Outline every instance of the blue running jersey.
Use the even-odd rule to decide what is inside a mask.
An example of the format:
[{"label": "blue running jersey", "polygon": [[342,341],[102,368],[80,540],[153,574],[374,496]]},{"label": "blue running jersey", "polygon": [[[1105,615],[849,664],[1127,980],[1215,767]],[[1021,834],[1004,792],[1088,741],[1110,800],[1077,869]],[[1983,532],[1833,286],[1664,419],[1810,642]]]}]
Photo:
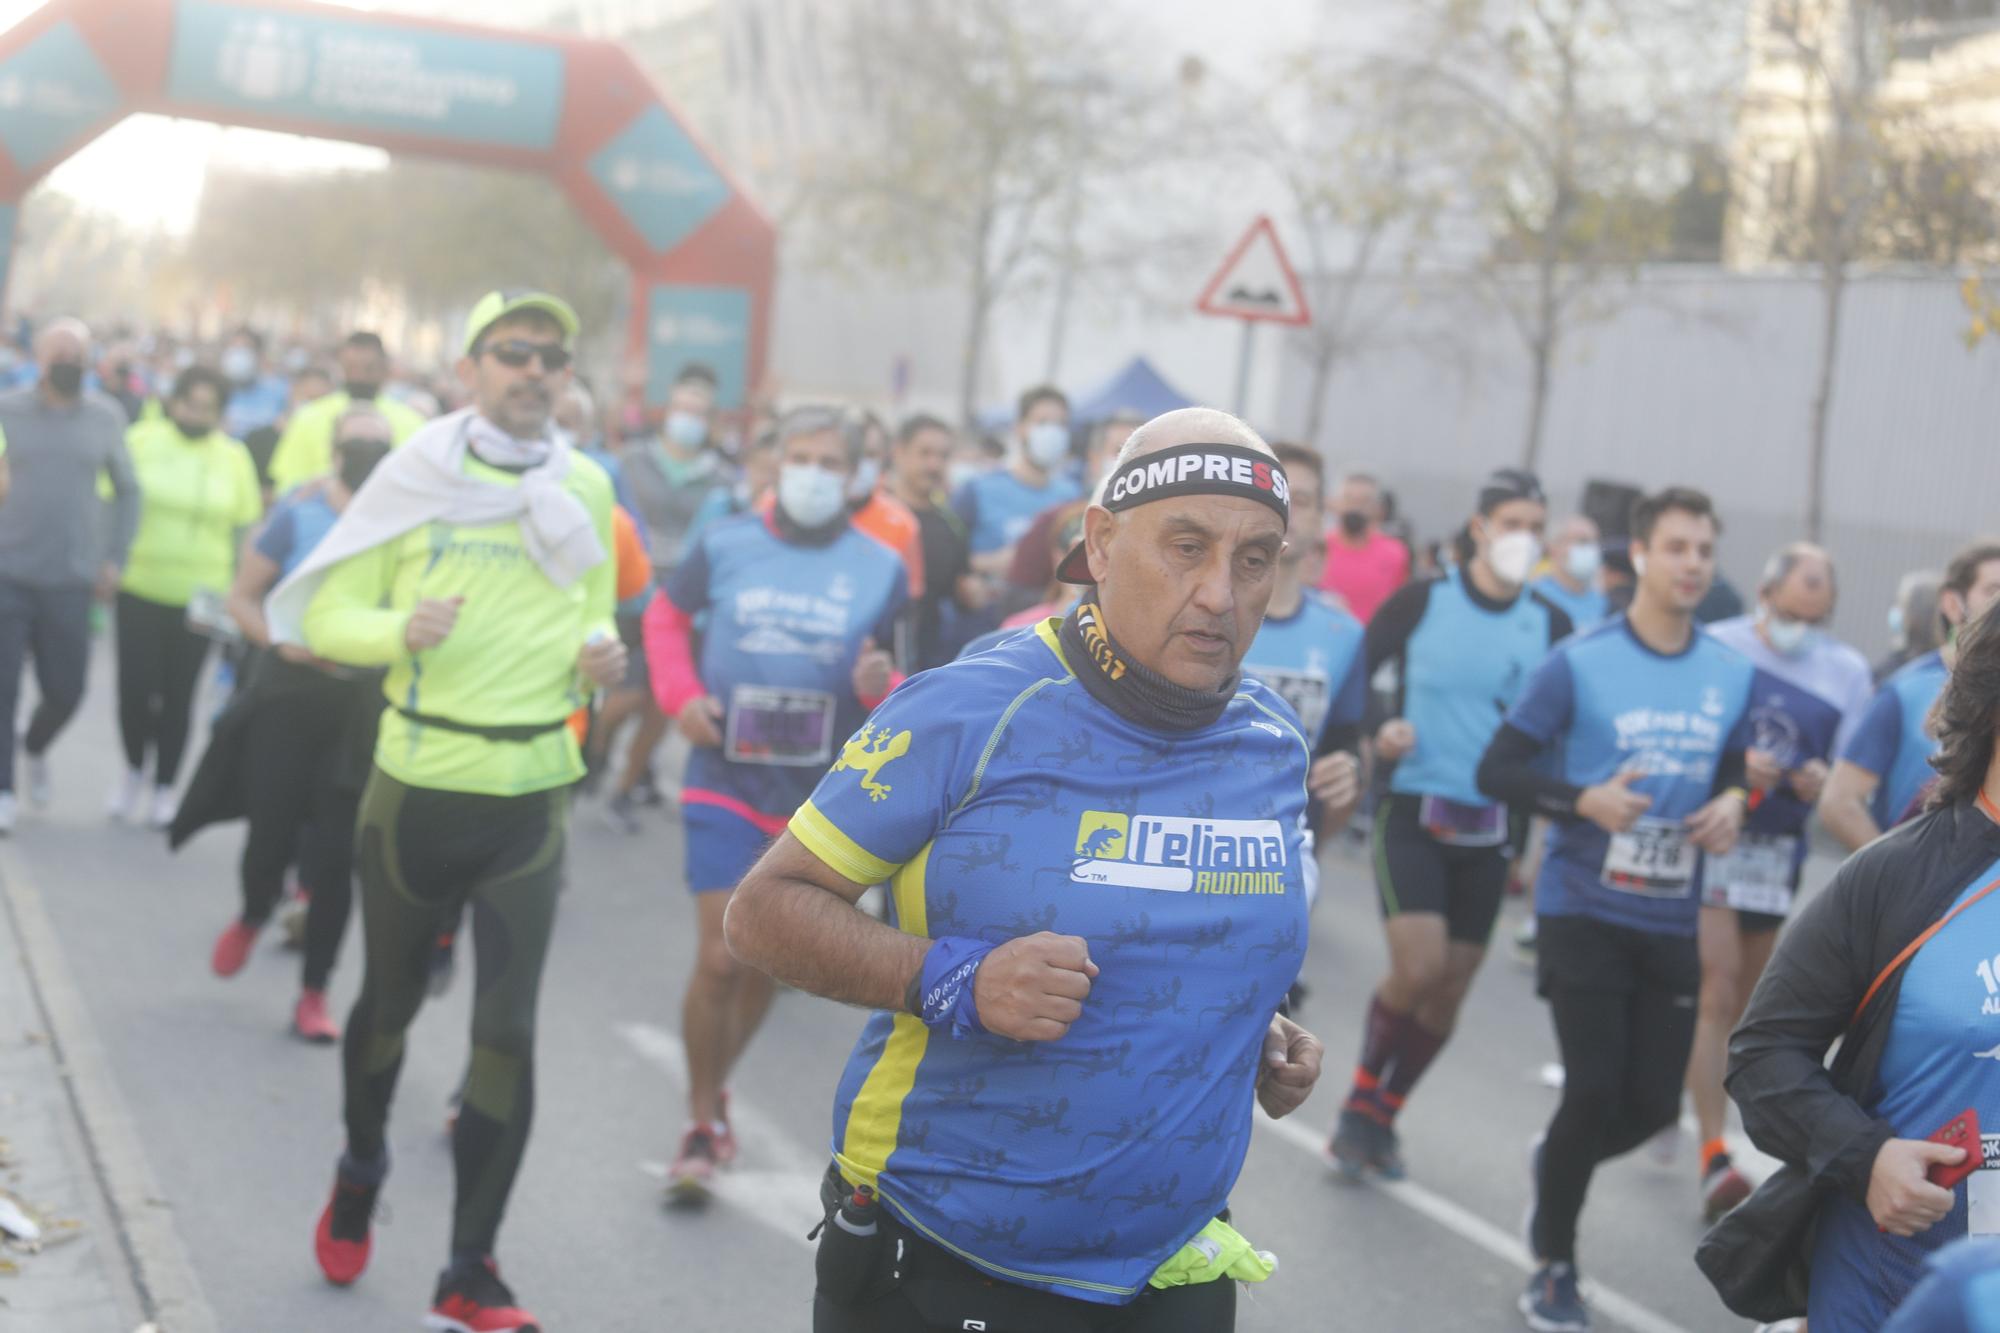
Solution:
[{"label": "blue running jersey", "polygon": [[290,493],[273,507],[255,544],[257,551],[278,565],[281,577],[288,575],[302,562],[332,528],[338,516],[326,499],[321,485],[309,483]]},{"label": "blue running jersey", "polygon": [[1573,592],[1551,573],[1531,581],[1530,589],[1566,613],[1577,631],[1593,627],[1609,615],[1608,598],[1594,583],[1581,592]]},{"label": "blue running jersey", "polygon": [[[1653,801],[1638,830],[1617,843],[1590,821],[1578,817],[1554,823],[1536,888],[1536,912],[1548,916],[1579,915],[1639,930],[1692,936],[1698,919],[1692,848],[1676,845],[1674,829],[1712,797],[1718,764],[1725,754],[1745,748],[1749,735],[1747,715],[1756,669],[1743,656],[1697,628],[1684,651],[1667,657],[1642,644],[1622,614],[1561,642],[1533,675],[1505,721],[1544,746],[1559,742],[1560,778],[1583,788],[1634,768],[1643,775],[1631,787]],[[1659,861],[1659,883],[1648,882],[1639,862]]]},{"label": "blue running jersey", "polygon": [[999,469],[975,475],[964,483],[953,498],[953,509],[968,529],[970,552],[976,556],[1011,547],[1024,536],[1040,513],[1054,505],[1079,498],[1082,492],[1076,481],[1065,473],[1054,473],[1043,488],[1031,488],[1014,475],[1011,469]]},{"label": "blue running jersey", "polygon": [[1328,727],[1361,724],[1369,695],[1363,652],[1364,628],[1356,618],[1315,591],[1306,590],[1300,609],[1285,620],[1266,616],[1241,668],[1274,690],[1297,712],[1305,735],[1318,754]]},{"label": "blue running jersey", "polygon": [[[1396,596],[1426,595],[1421,617],[1402,648],[1400,716],[1412,725],[1415,747],[1396,763],[1388,785],[1393,793],[1440,797],[1470,805],[1493,804],[1478,788],[1474,777],[1485,750],[1534,669],[1548,657],[1558,624],[1552,607],[1524,591],[1501,610],[1475,600],[1462,581],[1462,572],[1455,570],[1428,584],[1399,592]],[[1392,598],[1377,614],[1393,618],[1398,614]]]},{"label": "blue running jersey", "polygon": [[1886,829],[1898,823],[1933,774],[1928,760],[1938,752],[1939,742],[1927,732],[1925,721],[1949,676],[1940,653],[1934,651],[1905,664],[1880,686],[1839,756],[1880,778],[1871,806],[1878,827]]},{"label": "blue running jersey", "polygon": [[[1749,745],[1771,753],[1787,773],[1816,758],[1831,764],[1839,745],[1860,721],[1872,691],[1869,663],[1857,650],[1831,637],[1814,633],[1800,654],[1791,657],[1773,650],[1758,633],[1754,616],[1745,615],[1708,626],[1709,633],[1747,658],[1760,673],[1751,703]],[[1797,835],[1804,827],[1813,808],[1795,795],[1787,783],[1765,795],[1745,823],[1746,832]]]},{"label": "blue running jersey", "polygon": [[784,542],[764,515],[748,513],[715,522],[701,531],[666,578],[664,595],[690,618],[707,612],[700,636],[698,668],[703,687],[725,707],[725,747],[690,749],[685,787],[725,797],[761,814],[788,818],[807,796],[833,757],[833,748],[866,714],[853,692],[851,675],[864,636],[891,648],[896,620],[907,602],[907,575],[898,554],[849,526],[827,546],[807,547]]},{"label": "blue running jersey", "polygon": [[[1955,1187],[1953,1209],[1941,1222],[1912,1238],[1900,1238],[1879,1232],[1865,1207],[1844,1195],[1828,1198],[1812,1265],[1811,1320],[1815,1333],[1873,1332],[1919,1281],[1930,1254],[1970,1233],[1976,1212],[1988,1235],[2000,1230],[2000,974],[2000,890],[1968,908],[1918,951],[1903,974],[1869,1112],[1890,1123],[1897,1138],[1925,1139],[1968,1108],[1976,1111],[1982,1127],[1984,1169]],[[2000,861],[1979,873],[1954,900],[1954,907],[2000,876]]]},{"label": "blue running jersey", "polygon": [[1063,660],[1053,619],[986,652],[915,676],[879,707],[789,826],[802,844],[854,883],[890,882],[897,926],[912,935],[1003,941],[1044,931],[1083,937],[1100,970],[1079,1019],[1061,1041],[1023,1044],[986,1034],[957,1038],[905,1014],[873,1014],[852,1053],[835,1097],[832,1152],[850,1183],[873,1183],[898,1218],[968,1262],[1004,1280],[1108,1305],[1131,1301],[1155,1271],[1224,1208],[1249,1144],[1257,1063],[1269,1022],[1299,970],[1307,940],[1306,744],[1282,698],[1247,679],[1214,725],[1170,736],[1131,724],[1092,697]]},{"label": "blue running jersey", "polygon": [[2000,1333],[2000,1237],[1984,1236],[1957,1241],[1931,1257],[1926,1264],[1926,1276],[1887,1324],[1882,1325],[1880,1333]]}]

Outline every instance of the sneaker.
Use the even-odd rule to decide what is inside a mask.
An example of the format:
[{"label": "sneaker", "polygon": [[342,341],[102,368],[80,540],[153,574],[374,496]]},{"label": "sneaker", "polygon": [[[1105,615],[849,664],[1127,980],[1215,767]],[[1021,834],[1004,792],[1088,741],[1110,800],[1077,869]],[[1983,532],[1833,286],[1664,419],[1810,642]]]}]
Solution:
[{"label": "sneaker", "polygon": [[239,920],[231,922],[217,938],[212,950],[211,967],[216,975],[224,978],[233,977],[244,967],[258,933],[259,928]]},{"label": "sneaker", "polygon": [[1543,1265],[1536,1271],[1518,1301],[1518,1307],[1529,1328],[1539,1333],[1587,1333],[1591,1323],[1580,1293],[1580,1281],[1573,1264],[1565,1262],[1553,1262]]},{"label": "sneaker", "polygon": [[1342,1108],[1335,1128],[1322,1157],[1347,1183],[1359,1183],[1374,1151],[1376,1122],[1365,1114],[1350,1108]]},{"label": "sneaker", "polygon": [[178,800],[173,789],[168,786],[156,786],[153,792],[149,813],[149,822],[152,827],[158,829],[165,829],[172,823],[178,807]]},{"label": "sneaker", "polygon": [[107,813],[113,820],[126,823],[135,823],[139,820],[145,796],[146,780],[143,770],[135,768],[126,771],[112,790],[107,802]]},{"label": "sneaker", "polygon": [[441,997],[449,990],[455,971],[455,937],[451,935],[441,935],[436,942],[429,961],[426,987],[428,995],[433,998]]},{"label": "sneaker", "polygon": [[539,1333],[540,1326],[531,1314],[515,1305],[512,1293],[500,1279],[496,1265],[490,1257],[475,1263],[459,1263],[441,1273],[431,1313],[424,1320],[425,1327],[438,1333]]},{"label": "sneaker", "polygon": [[633,788],[631,794],[636,804],[643,808],[655,808],[663,806],[666,802],[666,797],[649,770]]},{"label": "sneaker", "polygon": [[10,835],[15,827],[17,815],[17,802],[15,794],[11,791],[0,791],[0,837]]},{"label": "sneaker", "polygon": [[355,1171],[349,1158],[343,1155],[337,1168],[332,1195],[319,1220],[315,1235],[315,1254],[327,1281],[340,1286],[352,1284],[365,1270],[372,1248],[371,1225],[379,1193],[387,1172],[387,1159],[372,1173]]},{"label": "sneaker", "polygon": [[696,1204],[706,1202],[718,1163],[714,1134],[708,1126],[696,1125],[685,1132],[676,1158],[669,1167],[666,1191],[669,1202],[676,1204]]},{"label": "sneaker", "polygon": [[1392,1126],[1374,1123],[1374,1145],[1368,1162],[1382,1180],[1393,1182],[1398,1182],[1407,1178],[1406,1165],[1400,1151],[1400,1139]]},{"label": "sneaker", "polygon": [[48,810],[52,802],[52,784],[50,768],[47,756],[28,754],[23,751],[23,760],[27,789],[27,799],[30,807],[39,812]]},{"label": "sneaker", "polygon": [[1713,1224],[1749,1197],[1753,1188],[1748,1179],[1735,1169],[1726,1152],[1712,1158],[1700,1181],[1704,1220]]},{"label": "sneaker", "polygon": [[643,831],[638,815],[638,802],[631,791],[614,794],[603,807],[602,814],[604,822],[615,831],[635,836]]},{"label": "sneaker", "polygon": [[293,1033],[304,1041],[316,1044],[333,1044],[340,1040],[340,1030],[328,1013],[324,991],[308,989],[302,991],[294,1009],[293,1022]]}]

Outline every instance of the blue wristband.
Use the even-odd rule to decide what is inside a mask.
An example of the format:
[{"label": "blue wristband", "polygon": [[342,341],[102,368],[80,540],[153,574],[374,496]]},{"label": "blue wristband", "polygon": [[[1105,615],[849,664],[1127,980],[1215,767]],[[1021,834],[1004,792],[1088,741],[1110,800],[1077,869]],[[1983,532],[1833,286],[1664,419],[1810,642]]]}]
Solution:
[{"label": "blue wristband", "polygon": [[915,1013],[924,1024],[933,1028],[948,1027],[953,1035],[959,1037],[986,1031],[978,1018],[974,993],[974,982],[978,968],[996,945],[963,937],[942,937],[933,941],[921,968]]}]

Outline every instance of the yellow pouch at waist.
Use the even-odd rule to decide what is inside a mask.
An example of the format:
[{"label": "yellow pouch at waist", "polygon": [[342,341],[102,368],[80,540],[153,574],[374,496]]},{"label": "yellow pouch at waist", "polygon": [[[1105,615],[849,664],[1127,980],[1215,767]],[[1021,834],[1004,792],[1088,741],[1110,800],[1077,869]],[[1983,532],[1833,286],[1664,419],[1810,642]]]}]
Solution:
[{"label": "yellow pouch at waist", "polygon": [[1275,1254],[1257,1250],[1227,1222],[1215,1218],[1154,1273],[1149,1282],[1150,1286],[1163,1289],[1181,1286],[1204,1284],[1225,1278],[1246,1282],[1262,1282],[1277,1270],[1278,1262]]}]

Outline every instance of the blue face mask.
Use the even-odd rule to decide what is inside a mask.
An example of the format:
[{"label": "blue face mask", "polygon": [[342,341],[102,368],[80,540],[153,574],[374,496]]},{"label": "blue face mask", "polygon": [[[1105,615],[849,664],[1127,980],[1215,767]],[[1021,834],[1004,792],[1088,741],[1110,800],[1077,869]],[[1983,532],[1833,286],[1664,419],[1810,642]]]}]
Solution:
[{"label": "blue face mask", "polygon": [[675,411],[667,416],[664,427],[664,434],[667,440],[682,449],[697,449],[706,442],[708,431],[707,420],[702,416],[694,413]]},{"label": "blue face mask", "polygon": [[1069,430],[1066,424],[1055,422],[1042,422],[1031,427],[1026,436],[1025,451],[1029,460],[1039,467],[1046,469],[1055,467],[1068,452],[1070,444]]},{"label": "blue face mask", "polygon": [[786,464],[781,468],[777,485],[777,502],[787,516],[801,528],[815,529],[826,526],[845,506],[845,477],[816,466],[800,464]]}]

